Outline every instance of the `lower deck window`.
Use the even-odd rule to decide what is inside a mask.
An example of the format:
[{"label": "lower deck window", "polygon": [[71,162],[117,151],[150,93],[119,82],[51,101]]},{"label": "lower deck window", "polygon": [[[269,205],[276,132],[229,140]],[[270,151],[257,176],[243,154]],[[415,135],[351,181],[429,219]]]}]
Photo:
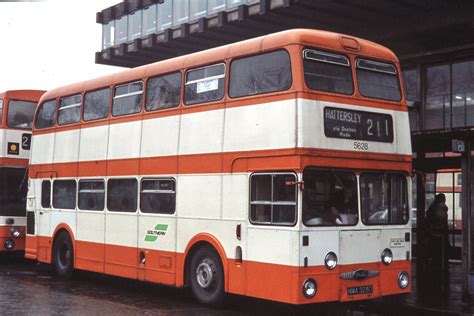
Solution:
[{"label": "lower deck window", "polygon": [[296,223],[296,178],[294,174],[254,174],[251,178],[251,191],[250,214],[250,221],[254,224],[265,224],[288,225],[292,225]]},{"label": "lower deck window", "polygon": [[174,179],[143,179],[141,184],[140,207],[141,211],[144,213],[173,214],[175,211],[176,198],[175,187],[175,183]]},{"label": "lower deck window", "polygon": [[365,173],[360,176],[361,200],[361,211],[364,224],[369,225],[400,224],[407,224],[409,211],[408,209],[407,186],[406,178],[402,175],[398,174],[376,173]]},{"label": "lower deck window", "polygon": [[358,221],[357,179],[354,173],[345,171],[327,170],[323,170],[308,168],[304,170],[303,179],[304,183],[303,202],[303,221],[306,226],[325,226],[348,225],[355,225]]},{"label": "lower deck window", "polygon": [[89,210],[102,211],[104,208],[105,198],[105,194],[104,181],[100,180],[79,180],[78,204],[78,208],[82,210]]},{"label": "lower deck window", "polygon": [[137,208],[137,194],[138,184],[136,179],[109,179],[107,186],[107,207],[109,211],[118,212],[136,212]]},{"label": "lower deck window", "polygon": [[57,180],[53,182],[53,207],[57,209],[75,209],[76,205],[76,180]]}]

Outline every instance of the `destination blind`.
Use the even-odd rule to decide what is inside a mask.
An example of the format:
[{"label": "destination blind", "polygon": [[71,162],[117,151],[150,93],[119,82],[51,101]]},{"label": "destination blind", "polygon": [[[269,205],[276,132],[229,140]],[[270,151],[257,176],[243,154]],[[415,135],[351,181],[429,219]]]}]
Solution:
[{"label": "destination blind", "polygon": [[383,142],[389,143],[393,142],[393,120],[391,115],[371,112],[350,110],[330,107],[326,107],[324,110],[324,126],[326,137],[349,139],[370,141]]}]

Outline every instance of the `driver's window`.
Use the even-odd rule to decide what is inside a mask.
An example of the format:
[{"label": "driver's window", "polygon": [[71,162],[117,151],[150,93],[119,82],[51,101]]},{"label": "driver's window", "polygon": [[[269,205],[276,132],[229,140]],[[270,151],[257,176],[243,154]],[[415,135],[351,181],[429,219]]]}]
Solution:
[{"label": "driver's window", "polygon": [[355,175],[351,172],[344,171],[326,170],[307,168],[303,174],[304,189],[303,194],[303,221],[306,226],[324,226],[353,225],[357,224],[358,220],[357,180]]}]

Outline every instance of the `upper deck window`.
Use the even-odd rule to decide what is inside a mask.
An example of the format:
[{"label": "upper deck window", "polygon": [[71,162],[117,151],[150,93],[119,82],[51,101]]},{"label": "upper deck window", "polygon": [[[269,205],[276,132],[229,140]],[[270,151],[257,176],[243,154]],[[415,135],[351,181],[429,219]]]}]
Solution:
[{"label": "upper deck window", "polygon": [[31,129],[35,110],[36,108],[36,103],[27,101],[17,101],[11,100],[8,106],[7,123],[8,127],[15,128],[20,128]]},{"label": "upper deck window", "polygon": [[356,68],[359,91],[361,95],[368,97],[393,101],[401,101],[401,92],[396,68],[393,64],[385,63],[363,59],[358,59],[356,62]]},{"label": "upper deck window", "polygon": [[192,70],[189,70],[186,75],[185,92],[185,104],[190,105],[218,100],[222,99],[224,95],[225,75],[225,64],[221,63]]},{"label": "upper deck window", "polygon": [[84,120],[87,121],[105,118],[109,115],[110,93],[110,88],[98,90],[94,91],[85,93],[84,110]]},{"label": "upper deck window", "polygon": [[327,226],[350,225],[356,225],[358,221],[358,215],[357,180],[354,173],[346,171],[323,170],[308,168],[304,170],[303,179],[305,185],[303,195],[303,221],[306,226]]},{"label": "upper deck window", "polygon": [[112,111],[113,116],[118,116],[141,112],[141,107],[143,95],[143,82],[139,81],[136,82],[120,85],[115,88]]},{"label": "upper deck window", "polygon": [[308,87],[315,90],[351,95],[354,91],[352,75],[349,59],[343,55],[315,50],[309,49],[305,49],[303,52],[304,63],[303,61],[305,82]]},{"label": "upper deck window", "polygon": [[40,107],[36,118],[35,127],[38,129],[46,128],[55,126],[56,120],[56,101],[54,100],[49,100],[51,101],[44,102]]},{"label": "upper deck window", "polygon": [[290,58],[287,52],[283,50],[277,51],[239,59],[232,61],[230,70],[229,97],[239,97],[286,90],[290,87],[292,79],[291,74]]},{"label": "upper deck window", "polygon": [[65,97],[60,99],[60,104],[58,116],[58,125],[64,125],[79,122],[80,118],[82,101],[82,94],[78,94],[73,96]]},{"label": "upper deck window", "polygon": [[181,88],[181,73],[174,73],[149,79],[147,83],[146,110],[149,111],[171,108],[178,106],[180,102]]},{"label": "upper deck window", "polygon": [[407,224],[409,217],[407,185],[406,177],[400,174],[374,173],[363,173],[360,178],[361,209],[362,219],[365,225],[370,225]]}]

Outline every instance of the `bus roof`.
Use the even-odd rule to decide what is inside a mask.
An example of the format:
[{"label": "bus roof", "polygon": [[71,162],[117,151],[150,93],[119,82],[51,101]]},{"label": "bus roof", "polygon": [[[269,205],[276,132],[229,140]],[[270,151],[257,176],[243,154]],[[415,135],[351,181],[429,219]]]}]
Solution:
[{"label": "bus roof", "polygon": [[103,88],[115,84],[130,82],[154,75],[167,73],[185,68],[192,68],[218,62],[230,58],[242,56],[284,47],[293,44],[299,44],[319,47],[325,49],[350,54],[355,54],[395,62],[399,61],[393,52],[387,48],[373,42],[347,35],[325,31],[309,29],[293,29],[263,36],[214,48],[130,69],[113,74],[53,89],[43,95],[42,100],[51,99],[61,96],[70,95],[87,90],[93,90]]},{"label": "bus roof", "polygon": [[45,92],[46,91],[38,90],[9,90],[0,93],[0,99],[6,98],[11,99],[15,99],[27,101],[38,101],[40,98]]}]

